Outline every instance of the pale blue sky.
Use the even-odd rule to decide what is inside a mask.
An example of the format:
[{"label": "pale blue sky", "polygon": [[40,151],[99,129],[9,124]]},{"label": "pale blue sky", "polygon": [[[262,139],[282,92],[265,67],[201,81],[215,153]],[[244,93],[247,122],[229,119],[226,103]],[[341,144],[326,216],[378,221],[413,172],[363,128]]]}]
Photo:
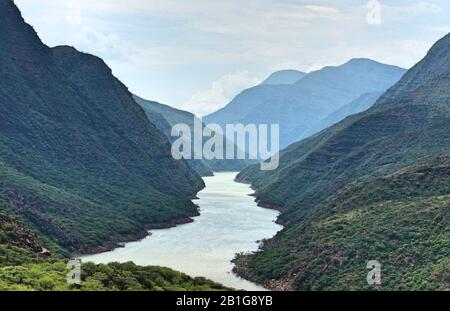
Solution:
[{"label": "pale blue sky", "polygon": [[34,26],[44,43],[51,46],[65,44],[102,57],[113,70],[114,74],[119,78],[137,95],[194,112],[201,115],[214,111],[224,105],[243,89],[256,84],[275,70],[284,69],[315,70],[327,65],[337,65],[355,57],[367,57],[380,61],[405,67],[409,67],[421,59],[436,40],[450,32],[450,0],[417,1],[395,0],[381,0],[381,25],[372,25],[367,22],[367,0],[314,1],[276,0],[86,0],[15,0],[27,21]]}]

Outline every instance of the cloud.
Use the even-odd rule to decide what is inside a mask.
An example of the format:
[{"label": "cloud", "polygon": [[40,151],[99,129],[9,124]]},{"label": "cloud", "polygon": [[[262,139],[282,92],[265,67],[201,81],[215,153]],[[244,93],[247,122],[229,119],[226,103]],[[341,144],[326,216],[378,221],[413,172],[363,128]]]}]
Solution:
[{"label": "cloud", "polygon": [[81,27],[79,31],[73,35],[72,40],[74,42],[79,46],[86,50],[94,53],[98,55],[103,55],[107,53],[109,58],[121,57],[125,55],[129,55],[137,49],[131,44],[122,39],[119,35],[115,33],[106,33],[102,32],[90,27]]},{"label": "cloud", "polygon": [[73,25],[78,25],[82,24],[82,19],[81,6],[80,2],[76,1],[72,1],[68,3],[67,2],[66,8],[67,6],[66,22]]},{"label": "cloud", "polygon": [[442,36],[446,35],[450,33],[450,25],[444,25],[440,26],[435,26],[431,27],[431,31],[435,33],[440,34]]},{"label": "cloud", "polygon": [[195,113],[200,116],[203,116],[213,112],[223,107],[227,104],[239,93],[243,90],[261,83],[259,79],[250,76],[249,71],[243,71],[232,74],[225,75],[213,82],[210,89],[202,91],[196,92],[186,104],[184,108]]},{"label": "cloud", "polygon": [[[411,66],[423,56],[434,41],[446,32],[450,7],[448,0],[380,0],[382,7],[382,25],[378,27],[368,27],[366,1],[354,0],[250,0],[243,5],[242,0],[213,1],[209,0],[66,0],[15,0],[24,13],[24,17],[34,26],[48,45],[68,44],[86,52],[96,54],[104,59],[123,82],[142,96],[182,108],[192,109],[200,115],[221,107],[251,82],[235,88],[231,95],[226,95],[225,82],[219,80],[212,83],[214,77],[238,75],[244,67],[254,76],[263,77],[279,69],[315,70],[327,65],[341,64],[353,57],[370,57],[380,61],[407,67]],[[210,89],[201,90],[211,83]],[[247,80],[253,80],[247,72]]]},{"label": "cloud", "polygon": [[396,6],[392,5],[386,5],[382,4],[382,12],[388,16],[389,20],[395,20],[416,18],[419,16],[442,13],[444,10],[442,7],[434,3],[426,2],[416,2],[414,3],[410,3],[406,5],[400,5]]}]

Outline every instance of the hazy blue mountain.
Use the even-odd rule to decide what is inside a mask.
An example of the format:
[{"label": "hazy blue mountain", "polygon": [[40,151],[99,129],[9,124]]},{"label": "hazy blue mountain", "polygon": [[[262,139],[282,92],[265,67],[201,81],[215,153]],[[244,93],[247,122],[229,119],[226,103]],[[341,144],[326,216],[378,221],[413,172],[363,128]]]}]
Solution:
[{"label": "hazy blue mountain", "polygon": [[291,85],[297,82],[301,79],[307,74],[305,73],[300,71],[294,70],[282,70],[272,73],[267,79],[260,84],[265,85]]},{"label": "hazy blue mountain", "polygon": [[364,94],[359,98],[344,106],[335,112],[331,113],[330,115],[323,119],[319,121],[305,131],[302,126],[300,129],[294,129],[290,136],[297,137],[300,139],[306,138],[315,134],[335,124],[349,116],[358,113],[362,112],[366,110],[372,106],[383,94],[383,92],[373,92]]},{"label": "hazy blue mountain", "polygon": [[50,48],[43,44],[32,27],[25,23],[19,11],[12,1],[0,0],[0,209],[21,219],[49,244],[70,251],[91,251],[101,246],[111,247],[119,240],[142,237],[151,226],[187,221],[189,216],[198,215],[197,207],[190,201],[204,185],[200,176],[183,161],[176,161],[172,159],[170,144],[165,135],[150,122],[142,108],[136,104],[127,88],[113,76],[111,70],[101,59],[66,46]]},{"label": "hazy blue mountain", "polygon": [[[146,100],[138,96],[134,95],[136,102],[143,107],[149,118],[166,136],[172,142],[177,138],[171,136],[171,130],[174,125],[179,124],[186,124],[193,130],[194,119],[199,120],[195,115],[189,112],[181,110],[153,101]],[[187,160],[188,164],[202,176],[212,176],[214,171],[238,171],[255,162],[256,161],[244,160],[218,160],[214,159],[212,160]]]},{"label": "hazy blue mountain", "polygon": [[354,59],[342,65],[334,67],[326,67],[318,71],[310,73],[292,85],[260,85],[242,92],[225,107],[205,118],[205,123],[216,123],[220,124],[233,123],[280,124],[281,140],[281,148],[304,137],[304,133],[316,123],[348,104],[357,99],[364,94],[372,92],[384,92],[401,78],[405,70],[398,67],[383,64],[367,59]]},{"label": "hazy blue mountain", "polygon": [[448,239],[450,232],[450,160],[450,35],[446,35],[433,46],[425,58],[410,70],[368,110],[351,116],[318,134],[291,145],[281,152],[280,168],[276,171],[262,172],[258,166],[249,167],[237,176],[240,181],[251,182],[256,189],[259,202],[264,205],[280,208],[283,212],[280,220],[286,224],[285,228],[255,256],[243,257],[244,274],[261,282],[280,281],[289,288],[304,290],[339,289],[368,289],[361,266],[370,258],[379,258],[387,274],[381,289],[448,289],[449,270]]}]

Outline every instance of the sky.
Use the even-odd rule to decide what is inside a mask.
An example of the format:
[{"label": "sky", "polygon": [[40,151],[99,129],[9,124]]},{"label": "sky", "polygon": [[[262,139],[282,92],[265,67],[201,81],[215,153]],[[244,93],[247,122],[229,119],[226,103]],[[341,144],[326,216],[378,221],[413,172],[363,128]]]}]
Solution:
[{"label": "sky", "polygon": [[50,46],[68,45],[103,58],[112,69],[114,74],[134,93],[142,97],[193,112],[201,117],[223,107],[244,89],[258,84],[274,71],[285,69],[295,69],[308,72],[330,65],[338,65],[356,57],[366,57],[382,62],[409,68],[422,59],[434,42],[450,32],[450,0],[417,1],[413,0],[324,0],[320,1],[286,0],[56,0],[14,0],[27,22],[33,26],[45,44]]}]

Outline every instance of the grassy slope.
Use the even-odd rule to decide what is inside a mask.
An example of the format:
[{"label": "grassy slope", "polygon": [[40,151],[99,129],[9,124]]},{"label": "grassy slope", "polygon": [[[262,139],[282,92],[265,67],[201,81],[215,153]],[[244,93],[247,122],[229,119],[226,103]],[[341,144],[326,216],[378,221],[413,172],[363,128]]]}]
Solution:
[{"label": "grassy slope", "polygon": [[264,247],[264,251],[250,256],[240,258],[239,273],[277,289],[314,290],[348,290],[375,289],[366,282],[367,270],[366,265],[369,260],[378,260],[382,265],[382,284],[378,289],[391,290],[448,290],[450,278],[450,257],[448,251],[450,243],[450,155],[446,155],[371,181],[356,183],[348,186],[314,208],[310,215],[300,220],[294,218],[284,231]]},{"label": "grassy slope", "polygon": [[[324,202],[350,184],[369,182],[398,171],[407,166],[415,164],[426,158],[448,153],[450,149],[450,92],[450,57],[449,53],[450,35],[437,42],[425,58],[413,68],[368,111],[352,116],[312,137],[290,146],[282,152],[280,169],[270,172],[260,172],[257,167],[249,167],[238,176],[239,180],[253,183],[257,190],[257,196],[261,203],[284,208],[281,220],[288,223],[286,228],[273,240],[266,244],[267,251],[258,254],[246,265],[251,267],[249,274],[255,273],[259,280],[266,281],[273,277],[286,286],[301,289],[338,288],[363,287],[361,275],[351,276],[352,282],[337,282],[346,276],[346,270],[333,270],[334,275],[328,274],[324,265],[322,271],[316,267],[301,276],[287,274],[288,266],[296,266],[306,253],[296,254],[297,250],[303,246],[312,252],[314,242],[329,246],[340,255],[339,243],[365,249],[378,248],[369,254],[376,258],[361,258],[359,264],[364,260],[376,259],[377,254],[383,255],[404,253],[406,246],[424,243],[420,249],[428,253],[414,259],[425,261],[430,255],[430,264],[422,269],[416,265],[417,275],[412,268],[406,272],[416,276],[415,282],[403,283],[394,278],[386,282],[385,289],[392,289],[402,286],[412,289],[445,288],[439,280],[431,278],[424,271],[444,266],[449,259],[438,252],[438,248],[449,249],[448,240],[437,235],[449,236],[449,228],[442,215],[448,215],[448,179],[442,179],[444,192],[435,197],[428,193],[430,185],[425,180],[417,179],[421,188],[415,191],[425,199],[408,201],[414,194],[404,190],[404,185],[391,184],[389,188],[378,192],[398,193],[393,206],[387,201],[381,201],[373,206],[367,195],[343,218],[361,214],[365,217],[350,218],[355,222],[344,222],[335,228],[316,213],[317,206],[327,206]],[[333,253],[321,252],[316,249],[314,262],[326,263]],[[396,227],[402,234],[396,244],[389,244],[389,235]],[[413,228],[419,230],[416,241],[411,241],[406,231]],[[373,237],[385,233],[380,244]],[[369,192],[366,186],[358,190],[360,195]],[[372,239],[366,240],[366,230],[371,229]],[[444,279],[448,281],[448,269],[444,271]],[[428,210],[423,208],[428,204],[435,207]],[[345,253],[346,260],[354,255]],[[426,230],[433,226],[437,231]],[[445,262],[438,262],[435,258],[440,258]],[[315,226],[309,225],[313,221],[317,222]],[[419,209],[423,214],[415,214]],[[339,230],[343,235],[336,235]],[[265,262],[265,269],[260,262]]]},{"label": "grassy slope", "polygon": [[[407,165],[412,164],[422,157],[441,154],[450,150],[450,138],[448,134],[450,121],[450,95],[447,91],[450,87],[450,56],[447,49],[442,48],[442,42],[438,42],[425,59],[408,72],[400,82],[390,90],[370,109],[362,113],[352,116],[314,136],[292,145],[281,152],[280,168],[274,171],[262,172],[257,166],[249,167],[238,176],[239,180],[252,183],[256,186],[258,197],[267,204],[282,206],[296,213],[305,210],[329,196],[347,184],[360,179],[366,179],[391,173]],[[442,74],[442,58],[447,58],[447,73]],[[446,46],[450,45],[450,36],[442,39]],[[440,60],[430,64],[429,58]]]},{"label": "grassy slope", "polygon": [[65,251],[77,251],[82,252],[97,250],[99,246],[111,247],[114,241],[140,237],[145,234],[146,227],[188,217],[197,214],[197,208],[190,200],[204,185],[200,177],[182,161],[174,161],[171,156],[169,140],[147,119],[144,111],[135,102],[125,86],[112,75],[111,71],[102,60],[69,47],[59,47],[51,49],[42,44],[32,27],[26,24],[12,1],[0,0],[0,77],[0,198],[2,210],[16,215],[37,231],[46,243],[61,247]]}]

